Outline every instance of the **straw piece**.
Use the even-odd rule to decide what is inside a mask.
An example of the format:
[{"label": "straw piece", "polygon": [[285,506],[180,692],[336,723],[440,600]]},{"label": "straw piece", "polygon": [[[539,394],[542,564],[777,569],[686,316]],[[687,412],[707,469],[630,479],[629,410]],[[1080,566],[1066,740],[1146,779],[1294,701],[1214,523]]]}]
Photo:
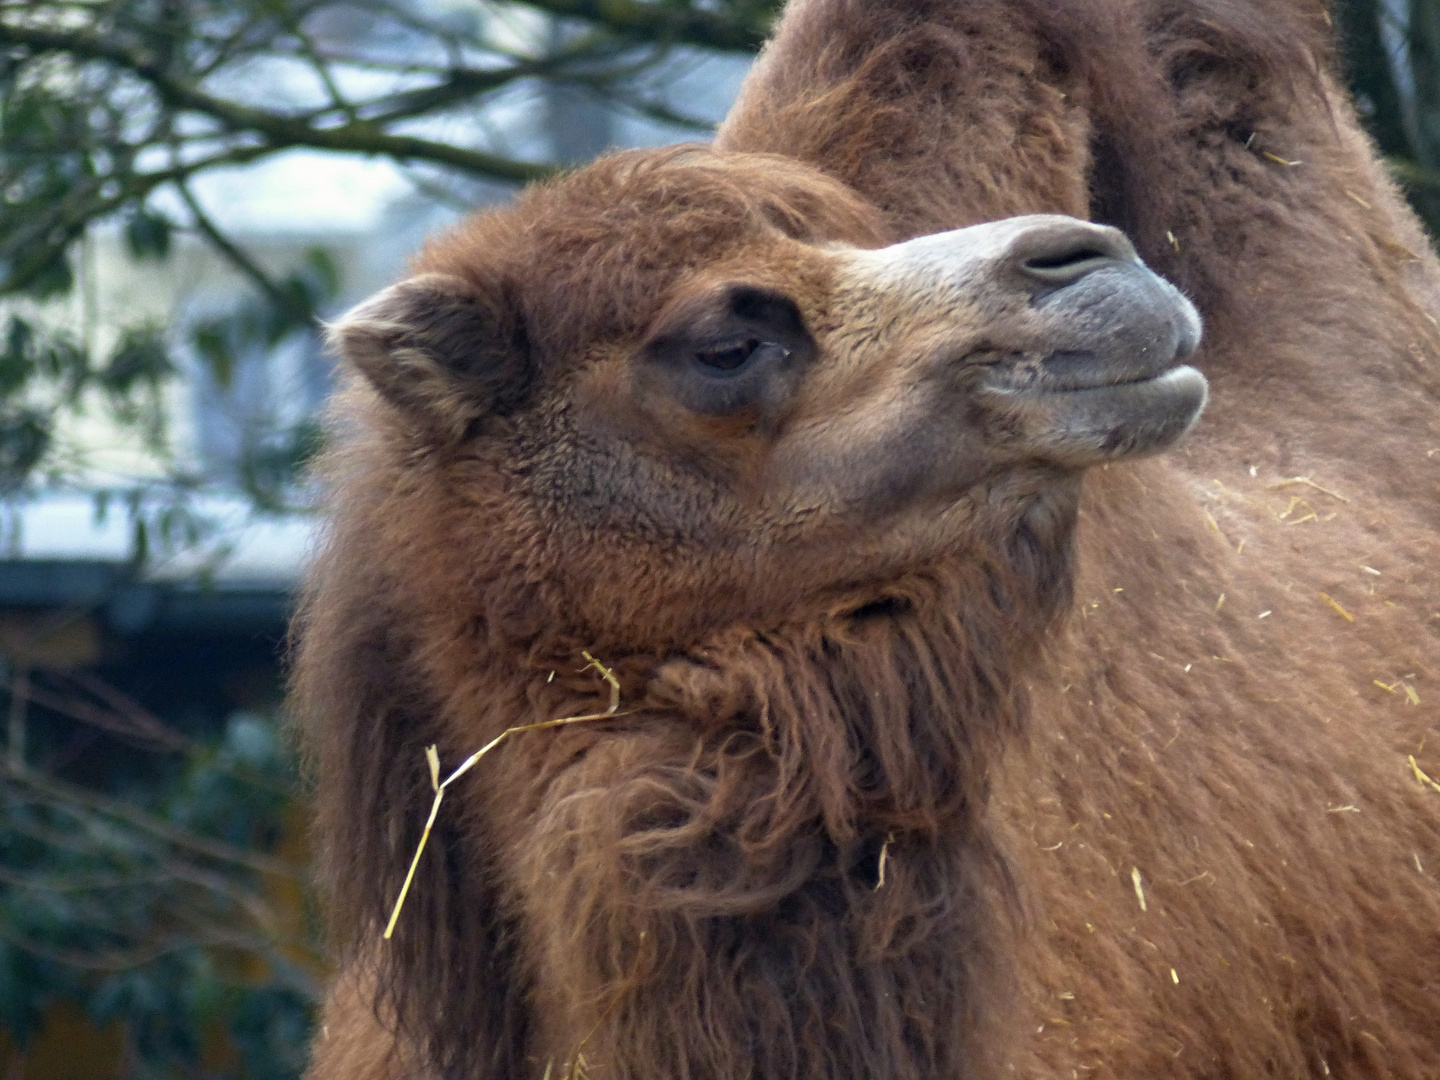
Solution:
[{"label": "straw piece", "polygon": [[1354,623],[1354,616],[1345,609],[1337,602],[1326,593],[1320,592],[1319,596],[1336,611],[1348,621]]},{"label": "straw piece", "polygon": [[582,654],[588,662],[581,672],[594,669],[609,683],[611,690],[611,700],[609,708],[609,713],[614,713],[619,708],[620,692],[620,685],[616,676],[609,668],[595,658],[587,651],[582,650]]},{"label": "straw piece", "polygon": [[[416,869],[438,814],[444,793],[444,786],[436,787],[434,800],[420,840],[396,901],[392,914],[382,937],[386,940],[391,938],[415,874]],[[434,747],[428,748],[433,751]]]},{"label": "straw piece", "polygon": [[1294,160],[1288,160],[1283,158],[1268,151],[1262,151],[1262,155],[1268,159],[1281,165],[1288,167],[1294,167],[1304,164],[1304,161]]},{"label": "straw piece", "polygon": [[1142,912],[1147,912],[1148,910],[1146,899],[1142,883],[1142,875],[1138,868],[1132,868],[1131,877],[1135,892]]},{"label": "straw piece", "polygon": [[873,889],[877,891],[884,886],[890,847],[894,840],[893,832],[888,834],[882,845],[878,862],[877,882]]},{"label": "straw piece", "polygon": [[1278,520],[1283,520],[1296,510],[1297,506],[1305,508],[1306,514],[1287,522],[1291,525],[1302,523],[1311,520],[1318,520],[1318,514],[1313,506],[1305,498],[1298,496],[1292,496],[1286,510],[1278,515]]},{"label": "straw piece", "polygon": [[595,669],[610,684],[611,692],[610,706],[605,712],[565,717],[507,728],[460,764],[442,783],[439,779],[439,760],[437,747],[432,744],[426,748],[425,755],[435,793],[430,813],[388,922],[382,936],[386,940],[391,938],[410,888],[419,862],[433,828],[446,789],[466,773],[483,757],[508,737],[514,734],[615,717],[628,714],[618,712],[620,689],[618,680],[611,670],[588,653],[582,652],[588,663],[581,671]]},{"label": "straw piece", "polygon": [[1406,261],[1419,261],[1419,256],[1405,246],[1389,239],[1384,239],[1381,243],[1393,253],[1403,257]]},{"label": "straw piece", "polygon": [[1408,755],[1406,756],[1419,785],[1423,788],[1428,786],[1440,794],[1440,784],[1434,780],[1419,767],[1414,755]]},{"label": "straw piece", "polygon": [[[624,997],[624,993],[616,993],[612,998],[593,1026],[582,1038],[576,1048],[574,1066],[567,1065],[562,1080],[583,1080],[588,1074],[588,1067],[583,1054],[583,1048],[611,1015]],[[637,952],[635,968],[630,978],[631,983],[639,976],[643,959],[643,950]],[[642,930],[639,935],[640,950],[645,948],[646,932]],[[602,671],[607,670],[600,666]]]},{"label": "straw piece", "polygon": [[1342,502],[1349,503],[1349,499],[1338,493],[1324,487],[1307,477],[1297,476],[1283,479],[1270,485],[1270,490],[1277,490],[1298,484],[1305,485],[1332,497]]},{"label": "straw piece", "polygon": [[1366,209],[1369,210],[1373,209],[1372,205],[1367,201],[1348,189],[1342,189],[1347,196]]}]

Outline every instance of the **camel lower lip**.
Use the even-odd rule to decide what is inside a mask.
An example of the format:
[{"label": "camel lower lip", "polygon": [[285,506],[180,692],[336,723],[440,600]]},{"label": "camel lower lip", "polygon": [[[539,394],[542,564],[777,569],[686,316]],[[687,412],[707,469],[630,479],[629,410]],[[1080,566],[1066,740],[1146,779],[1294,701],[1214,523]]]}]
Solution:
[{"label": "camel lower lip", "polygon": [[1047,396],[1067,397],[1072,395],[1101,394],[1110,391],[1123,391],[1130,389],[1148,388],[1162,390],[1169,384],[1181,385],[1193,381],[1200,373],[1188,365],[1179,365],[1154,375],[1078,386],[1054,386],[1039,382],[1024,386],[1017,386],[992,383],[986,387],[993,392],[1007,395],[1040,397]]},{"label": "camel lower lip", "polygon": [[1077,467],[1163,450],[1180,440],[1198,418],[1207,400],[1206,379],[1196,368],[1180,364],[1150,378],[1061,390],[1037,386],[1021,389],[994,387],[992,400],[999,423],[1009,432],[1019,453]]}]

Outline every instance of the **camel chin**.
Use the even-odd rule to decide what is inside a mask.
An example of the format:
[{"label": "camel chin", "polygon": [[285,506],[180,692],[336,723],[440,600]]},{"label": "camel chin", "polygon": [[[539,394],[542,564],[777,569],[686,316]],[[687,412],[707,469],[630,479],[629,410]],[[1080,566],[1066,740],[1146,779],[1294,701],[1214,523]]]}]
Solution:
[{"label": "camel chin", "polygon": [[1042,460],[1077,468],[1164,451],[1177,443],[1194,427],[1207,401],[1208,385],[1202,373],[1188,365],[1177,365],[1145,378],[1067,389],[1030,388],[1020,389],[1006,387],[1001,379],[991,389],[997,410],[1009,415],[1024,434],[1022,444]]}]

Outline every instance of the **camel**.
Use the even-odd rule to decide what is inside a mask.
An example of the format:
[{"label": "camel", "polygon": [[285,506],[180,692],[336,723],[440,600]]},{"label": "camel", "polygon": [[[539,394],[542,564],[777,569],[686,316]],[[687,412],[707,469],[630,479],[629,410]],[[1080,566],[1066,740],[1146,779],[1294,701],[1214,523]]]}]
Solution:
[{"label": "camel", "polygon": [[[294,702],[317,777],[318,831],[339,965],[308,1075],[315,1080],[445,1077],[1059,1078],[1428,1077],[1440,1076],[1440,264],[1355,120],[1323,8],[1309,0],[873,0],[793,0],[713,144],[614,155],[470,220],[428,245],[409,276],[346,316],[332,331],[350,383],[335,403],[324,464],[332,517],[297,620]],[[391,938],[383,938],[441,777],[497,736],[504,740],[449,787]],[[511,727],[597,714],[600,718],[502,736]]]}]

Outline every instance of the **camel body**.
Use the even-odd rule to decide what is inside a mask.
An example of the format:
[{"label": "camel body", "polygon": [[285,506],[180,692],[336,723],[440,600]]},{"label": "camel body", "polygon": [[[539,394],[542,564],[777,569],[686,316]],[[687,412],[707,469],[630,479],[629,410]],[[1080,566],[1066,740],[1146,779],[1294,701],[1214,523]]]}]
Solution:
[{"label": "camel body", "polygon": [[[846,329],[831,263],[793,255],[789,242],[870,250],[1018,215],[1059,214],[1118,226],[1151,268],[1194,300],[1206,327],[1193,363],[1210,382],[1206,415],[1185,442],[1157,457],[987,474],[950,508],[876,539],[751,513],[768,492],[673,480],[720,445],[724,477],[773,477],[720,421],[635,420],[610,352],[543,409],[513,391],[528,375],[498,354],[456,394],[387,381],[396,347],[372,345],[414,312],[373,308],[340,347],[363,376],[342,400],[328,466],[337,517],[300,619],[296,698],[318,769],[320,827],[343,967],[315,1047],[312,1080],[435,1076],[814,1077],[1435,1077],[1440,1069],[1440,794],[1419,775],[1440,776],[1440,267],[1333,80],[1328,25],[1314,4],[1160,0],[933,3],[796,0],[710,151],[667,151],[684,180],[631,182],[651,158],[611,159],[432,245],[416,269],[486,297],[518,288],[487,253],[528,244],[549,254],[547,291],[514,320],[496,315],[480,337],[520,340],[533,355],[584,351],[598,279],[640,315],[628,341],[670,315],[643,307],[671,252],[721,229],[702,207],[743,202],[788,238],[697,253],[685,274],[753,273],[793,289],[825,349]],[[447,801],[394,939],[378,940],[432,797],[423,746],[453,764],[509,726],[602,710],[607,695],[581,651],[600,657],[620,678],[623,718],[518,736],[485,759]],[[722,542],[731,519],[800,543],[770,564]],[[590,407],[636,461],[587,458]]]}]

